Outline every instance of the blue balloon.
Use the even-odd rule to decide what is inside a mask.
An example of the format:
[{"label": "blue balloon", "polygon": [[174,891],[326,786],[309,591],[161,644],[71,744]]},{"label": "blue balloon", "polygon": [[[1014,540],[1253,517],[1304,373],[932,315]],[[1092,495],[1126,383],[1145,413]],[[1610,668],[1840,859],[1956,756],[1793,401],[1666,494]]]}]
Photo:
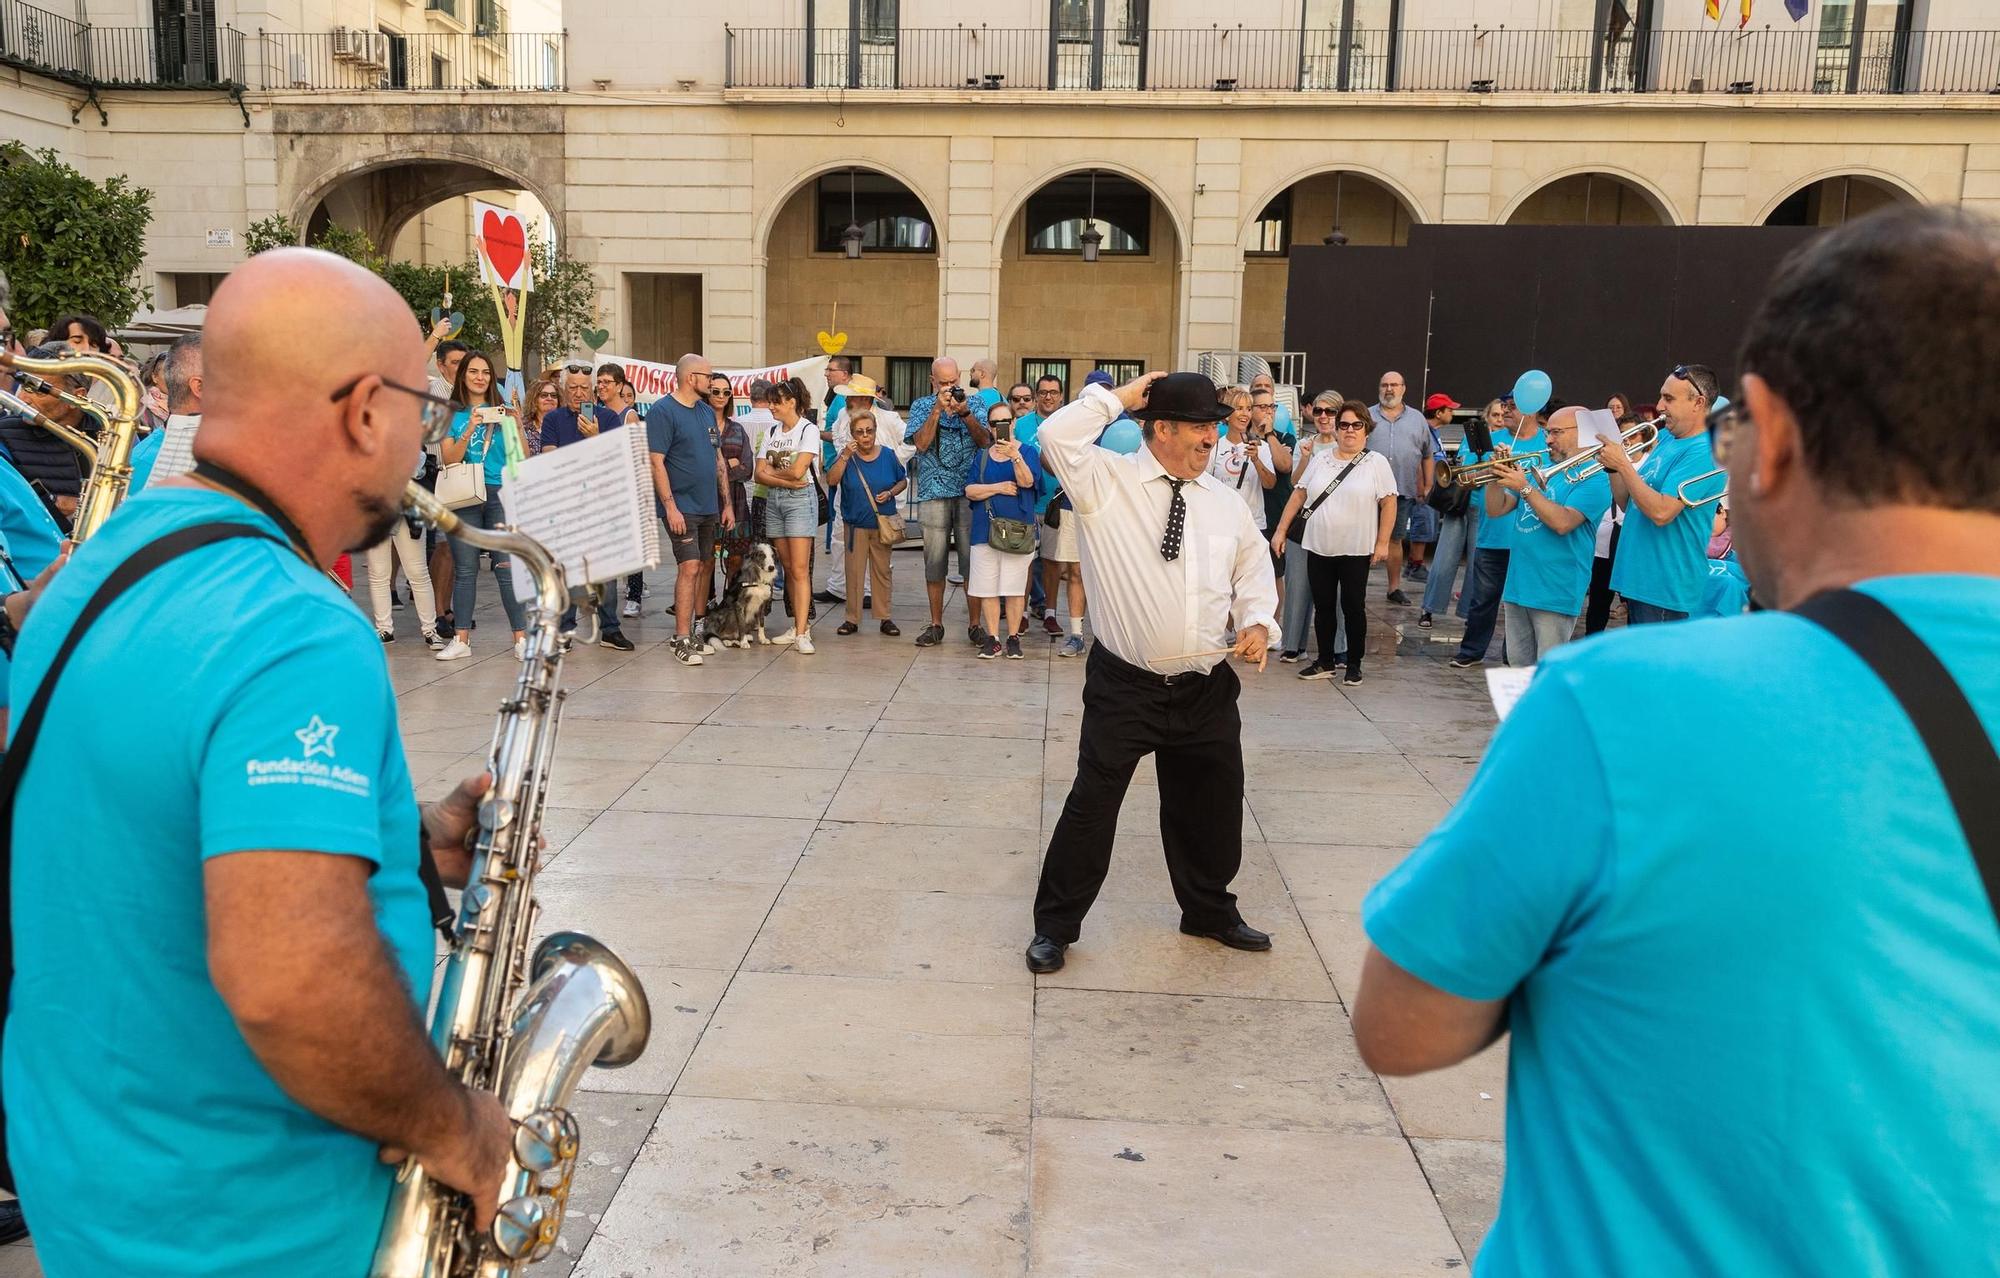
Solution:
[{"label": "blue balloon", "polygon": [[1729,406],[1731,402],[1727,396],[1718,396],[1711,407],[1712,412],[1724,410]]},{"label": "blue balloon", "polygon": [[1142,444],[1142,431],[1138,422],[1129,418],[1121,418],[1108,426],[1098,441],[1100,446],[1116,453],[1129,454],[1136,452]]},{"label": "blue balloon", "polygon": [[1524,415],[1539,413],[1549,402],[1553,388],[1549,375],[1539,369],[1531,369],[1520,375],[1512,392],[1517,410]]}]

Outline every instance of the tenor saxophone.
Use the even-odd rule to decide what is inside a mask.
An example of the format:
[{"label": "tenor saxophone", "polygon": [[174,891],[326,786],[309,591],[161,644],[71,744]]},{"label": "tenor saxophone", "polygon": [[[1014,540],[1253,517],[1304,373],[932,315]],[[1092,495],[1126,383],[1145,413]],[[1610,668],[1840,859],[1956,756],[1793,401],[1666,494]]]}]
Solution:
[{"label": "tenor saxophone", "polygon": [[540,831],[564,692],[558,687],[563,651],[558,626],[569,601],[563,571],[542,546],[522,533],[467,527],[429,492],[412,483],[404,495],[405,512],[472,546],[517,557],[535,582],[518,682],[500,710],[489,758],[492,786],[480,806],[469,877],[431,1026],[433,1041],[451,1072],[467,1087],[495,1093],[516,1123],[511,1158],[491,1230],[475,1230],[470,1199],[430,1179],[412,1158],[398,1172],[371,1270],[377,1278],[504,1278],[545,1257],[553,1247],[566,1209],[581,1142],[570,1100],[587,1068],[626,1065],[641,1056],[650,1032],[650,1008],[638,978],[605,945],[575,932],[558,932],[530,948]]},{"label": "tenor saxophone", "polygon": [[43,379],[50,375],[94,377],[109,386],[115,402],[106,425],[95,440],[40,413],[10,393],[0,392],[0,405],[29,418],[36,426],[53,433],[84,455],[91,465],[89,477],[83,486],[69,541],[80,544],[94,534],[126,497],[131,479],[130,455],[137,439],[143,389],[137,377],[126,366],[107,356],[78,355],[39,360],[0,352],[0,367],[12,369],[38,391],[73,401],[77,398],[57,390]]}]

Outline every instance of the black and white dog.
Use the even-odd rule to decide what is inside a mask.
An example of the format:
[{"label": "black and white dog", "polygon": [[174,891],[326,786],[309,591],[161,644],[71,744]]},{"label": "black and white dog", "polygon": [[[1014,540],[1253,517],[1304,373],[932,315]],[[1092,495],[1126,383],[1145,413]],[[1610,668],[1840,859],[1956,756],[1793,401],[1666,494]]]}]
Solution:
[{"label": "black and white dog", "polygon": [[702,618],[701,633],[725,647],[749,648],[753,642],[770,644],[765,627],[765,620],[770,610],[778,567],[774,549],[767,541],[754,541],[745,554],[740,570],[723,595]]}]

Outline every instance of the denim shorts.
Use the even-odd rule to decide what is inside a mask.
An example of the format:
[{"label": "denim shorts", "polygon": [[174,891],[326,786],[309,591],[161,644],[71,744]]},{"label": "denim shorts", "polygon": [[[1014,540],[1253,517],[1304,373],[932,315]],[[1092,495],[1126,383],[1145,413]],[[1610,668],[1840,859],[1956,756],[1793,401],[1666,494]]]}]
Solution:
[{"label": "denim shorts", "polygon": [[765,535],[772,539],[791,537],[812,538],[816,533],[818,522],[818,493],[811,483],[800,489],[770,488],[765,505]]},{"label": "denim shorts", "polygon": [[1398,495],[1396,499],[1395,515],[1389,539],[1393,542],[1405,540],[1408,536],[1412,510],[1417,505],[1416,498]]}]

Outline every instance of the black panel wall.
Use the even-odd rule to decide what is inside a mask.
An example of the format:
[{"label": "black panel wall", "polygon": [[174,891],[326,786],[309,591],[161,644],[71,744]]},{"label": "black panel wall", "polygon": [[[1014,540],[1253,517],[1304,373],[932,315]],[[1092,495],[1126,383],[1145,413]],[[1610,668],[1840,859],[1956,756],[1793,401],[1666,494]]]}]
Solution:
[{"label": "black panel wall", "polygon": [[1292,249],[1286,317],[1287,349],[1306,352],[1308,391],[1331,386],[1362,400],[1373,399],[1379,373],[1392,368],[1404,372],[1413,399],[1439,389],[1470,405],[1510,388],[1521,371],[1539,366],[1550,374],[1561,399],[1598,406],[1618,390],[1649,403],[1668,369],[1681,362],[1709,363],[1733,387],[1735,349],[1777,261],[1817,231],[1809,228],[1417,227],[1405,248],[1300,246]]}]

